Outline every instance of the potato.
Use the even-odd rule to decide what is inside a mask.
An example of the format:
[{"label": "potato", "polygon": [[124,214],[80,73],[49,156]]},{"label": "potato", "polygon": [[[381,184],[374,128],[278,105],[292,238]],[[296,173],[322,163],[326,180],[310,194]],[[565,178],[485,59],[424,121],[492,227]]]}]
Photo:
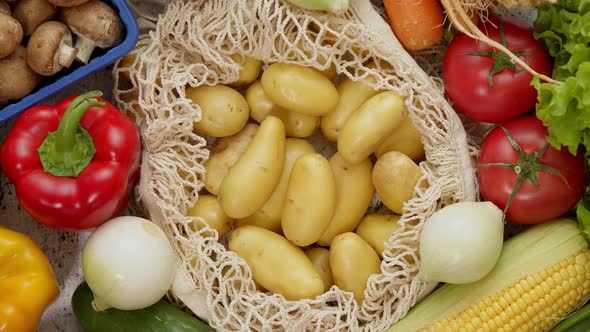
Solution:
[{"label": "potato", "polygon": [[233,230],[229,240],[229,249],[233,251],[247,263],[251,270],[254,280],[267,290],[284,296],[288,300],[312,299],[324,292],[323,280],[310,260],[301,249],[291,243],[283,237],[269,230],[257,226],[247,225]]},{"label": "potato", "polygon": [[339,100],[337,105],[333,111],[321,118],[320,128],[324,137],[331,141],[336,142],[342,129],[349,118],[360,106],[370,98],[376,95],[379,91],[372,88],[362,81],[354,81],[350,79],[345,79],[338,85],[337,90],[339,94]]},{"label": "potato", "polygon": [[186,96],[200,107],[202,112],[202,116],[201,120],[195,123],[194,128],[200,133],[207,136],[222,137],[233,135],[240,131],[245,125],[249,118],[249,112],[248,105],[244,97],[235,90],[229,87],[220,85],[210,86],[190,87],[186,89]]},{"label": "potato", "polygon": [[314,148],[307,140],[292,138],[288,138],[285,142],[285,157],[282,174],[279,183],[269,199],[265,203],[261,208],[252,215],[237,221],[236,226],[238,227],[249,224],[262,227],[278,233],[282,233],[281,224],[281,216],[283,209],[289,180],[293,165],[297,159],[302,155],[316,153]]},{"label": "potato", "polygon": [[414,188],[423,174],[417,164],[404,154],[396,151],[392,151],[385,154],[378,159],[374,167],[372,176],[374,185],[379,196],[385,206],[397,214],[402,214],[403,210],[403,204],[413,197]]},{"label": "potato", "polygon": [[281,220],[282,228],[286,238],[298,246],[305,246],[310,245],[317,241],[329,225],[333,215],[336,201],[336,185],[333,173],[329,163],[322,155],[316,153],[302,155],[295,162],[289,180],[284,208]]},{"label": "potato", "polygon": [[329,250],[325,248],[319,247],[314,247],[308,249],[304,251],[307,256],[311,261],[314,267],[321,277],[324,285],[324,292],[328,291],[333,284],[333,279],[329,261]]},{"label": "potato", "polygon": [[217,231],[220,238],[224,237],[232,228],[234,220],[225,214],[216,197],[212,195],[200,195],[195,203],[187,212],[187,216],[202,218],[209,226]]},{"label": "potato", "polygon": [[354,232],[365,240],[377,253],[381,258],[385,247],[385,242],[387,242],[391,236],[391,235],[399,226],[397,222],[400,218],[400,215],[377,214],[367,214],[362,220]]},{"label": "potato", "polygon": [[373,274],[377,274],[381,273],[379,256],[361,237],[356,234],[351,232],[347,232],[339,235],[334,238],[331,245],[329,258],[334,284],[344,291],[352,292],[357,303],[361,304],[364,299],[364,293],[369,277]]},{"label": "potato", "polygon": [[393,133],[380,144],[375,153],[376,157],[380,157],[384,154],[390,151],[397,151],[406,155],[416,162],[419,162],[423,160],[425,156],[424,148],[422,142],[420,134],[413,124],[412,120],[409,116],[405,116],[399,126],[393,131]]},{"label": "potato", "polygon": [[262,66],[262,61],[248,56],[244,56],[239,54],[235,54],[231,56],[231,59],[243,65],[240,71],[238,80],[233,82],[227,85],[233,87],[239,87],[244,86],[250,84],[256,80],[260,74]]},{"label": "potato", "polygon": [[[329,80],[332,80],[338,75],[336,67],[332,62],[329,67],[323,70],[318,70],[318,72],[319,72]],[[318,62],[323,64],[326,60],[325,61],[322,57],[318,57]]]},{"label": "potato", "polygon": [[341,153],[343,158],[353,165],[361,162],[377,149],[381,142],[385,140],[391,134],[407,115],[407,111],[403,103],[402,97],[394,91],[387,91],[378,94],[363,103],[357,111],[352,114],[343,127],[337,142],[338,151]]},{"label": "potato", "polygon": [[[135,74],[133,78],[136,83],[138,79],[136,75],[140,75],[139,70],[139,62],[140,61],[136,62],[137,54],[141,53],[144,50],[142,50],[145,46],[136,45],[132,51],[123,57],[121,59],[117,65],[116,69],[121,69],[119,72],[121,76],[125,79],[130,83],[132,82],[131,71]],[[162,87],[161,79],[158,75],[155,79],[155,85]],[[142,68],[142,74],[145,75],[146,68],[145,65]]]},{"label": "potato", "polygon": [[120,59],[118,63],[117,68],[122,69],[128,69],[120,72],[123,77],[128,81],[131,82],[130,71],[133,70],[137,70],[138,65],[139,64],[135,63],[136,59],[136,53],[139,49],[139,46],[135,46],[133,50],[129,53]]},{"label": "potato", "polygon": [[269,116],[262,123],[252,141],[235,164],[227,173],[221,183],[218,196],[221,205],[228,216],[236,219],[246,217],[256,212],[270,197],[279,182],[282,172],[285,154],[285,133],[283,124],[277,117]]},{"label": "potato", "polygon": [[216,141],[211,149],[209,158],[204,164],[206,172],[205,179],[205,187],[208,192],[214,195],[218,195],[220,186],[223,179],[231,167],[237,162],[239,158],[246,149],[254,137],[259,127],[258,124],[248,123],[241,131],[234,135],[221,138]]},{"label": "potato", "polygon": [[322,116],[327,114],[333,110],[337,104],[339,98],[338,92],[332,82],[316,70],[298,65],[282,63],[273,63],[262,73],[261,82],[264,90],[266,94],[276,105],[290,111],[317,116]]},{"label": "potato", "polygon": [[[330,80],[332,80],[337,76],[337,72],[336,67],[332,62],[329,67],[327,69],[321,70],[314,69]],[[310,52],[306,50],[303,46],[303,42],[301,39],[295,46],[309,58],[313,57],[315,52]],[[324,65],[327,63],[328,59],[321,55],[318,55],[316,59],[317,63]],[[324,47],[327,44],[323,44]],[[309,67],[312,68],[314,67]]]},{"label": "potato", "polygon": [[288,111],[274,104],[265,93],[261,83],[258,81],[248,87],[246,94],[246,98],[250,111],[251,117],[255,120],[260,123],[269,115],[277,116],[282,121],[285,126],[286,135],[290,137],[302,138],[310,136],[319,125],[320,118],[316,116]]},{"label": "potato", "polygon": [[133,111],[129,110],[125,110],[125,115],[129,117],[133,121],[135,122],[143,120],[144,115],[140,106],[138,102],[139,94],[138,89],[133,89],[128,92],[121,93],[119,97],[124,103],[130,104]]},{"label": "potato", "polygon": [[353,231],[361,220],[370,204],[375,191],[372,181],[372,174],[373,166],[370,160],[366,159],[356,165],[352,165],[345,161],[339,153],[335,153],[330,160],[330,164],[336,181],[336,201],[335,212],[329,225],[317,242],[321,246],[329,246],[333,238],[339,234]]}]

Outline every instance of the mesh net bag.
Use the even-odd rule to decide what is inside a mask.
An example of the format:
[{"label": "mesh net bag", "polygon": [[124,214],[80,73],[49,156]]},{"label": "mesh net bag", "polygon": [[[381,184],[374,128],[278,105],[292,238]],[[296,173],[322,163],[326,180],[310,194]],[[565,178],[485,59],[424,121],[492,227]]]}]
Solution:
[{"label": "mesh net bag", "polygon": [[[141,129],[144,149],[141,179],[137,194],[145,213],[167,233],[179,257],[178,268],[170,297],[216,328],[225,331],[381,331],[403,317],[418,300],[432,290],[433,286],[418,278],[418,239],[425,219],[442,206],[459,201],[475,200],[476,190],[469,145],[460,119],[444,98],[439,84],[421,68],[436,70],[432,62],[440,53],[436,50],[413,57],[405,51],[375,7],[367,0],[352,0],[348,12],[339,16],[301,10],[278,0],[234,0],[198,1],[177,0],[171,3],[160,17],[153,31],[143,34],[131,55],[132,65],[114,67],[115,97],[122,110],[134,116]],[[417,186],[414,198],[405,204],[400,226],[387,243],[381,267],[382,273],[369,279],[363,303],[358,305],[351,294],[334,287],[313,300],[288,301],[280,295],[257,291],[250,270],[244,261],[225,247],[223,239],[201,219],[184,216],[197,199],[206,175],[203,163],[208,159],[211,140],[193,133],[193,123],[201,119],[201,110],[185,94],[186,86],[225,84],[237,80],[240,67],[233,54],[241,54],[260,59],[267,65],[274,62],[295,63],[323,70],[334,64],[340,76],[356,80],[371,78],[373,88],[395,90],[404,97],[409,115],[422,136],[427,160],[420,163],[425,186]],[[381,206],[375,198],[374,210]],[[322,149],[322,153],[329,154],[330,149]],[[371,60],[376,66],[366,66]]]}]

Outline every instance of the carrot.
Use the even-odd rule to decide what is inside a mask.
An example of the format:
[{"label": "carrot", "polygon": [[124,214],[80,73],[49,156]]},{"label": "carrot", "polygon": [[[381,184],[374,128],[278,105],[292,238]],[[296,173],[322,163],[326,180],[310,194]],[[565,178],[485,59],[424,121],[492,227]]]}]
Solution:
[{"label": "carrot", "polygon": [[420,51],[431,47],[442,40],[444,29],[444,17],[443,10],[438,0],[383,0],[384,5],[388,16],[390,25],[399,40],[406,50],[411,51]]}]

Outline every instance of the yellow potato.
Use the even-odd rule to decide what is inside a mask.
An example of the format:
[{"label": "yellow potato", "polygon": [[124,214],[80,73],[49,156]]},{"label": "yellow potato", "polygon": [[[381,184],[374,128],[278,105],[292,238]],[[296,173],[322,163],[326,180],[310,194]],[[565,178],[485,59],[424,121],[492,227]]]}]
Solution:
[{"label": "yellow potato", "polygon": [[373,166],[370,160],[366,159],[357,165],[352,165],[345,161],[339,153],[335,153],[330,160],[330,165],[334,174],[336,185],[336,201],[335,212],[329,225],[317,242],[321,246],[329,246],[333,238],[339,234],[353,231],[361,220],[370,204],[375,191],[372,181],[372,174]]},{"label": "yellow potato", "polygon": [[304,138],[310,136],[319,125],[320,118],[316,116],[288,111],[276,105],[265,93],[260,81],[257,81],[249,86],[246,92],[246,99],[250,110],[250,114],[253,119],[260,123],[269,115],[275,116],[282,120],[285,127],[286,135],[290,137]]},{"label": "yellow potato", "polygon": [[369,277],[373,274],[377,274],[381,273],[379,256],[361,237],[354,233],[348,232],[336,236],[332,242],[330,249],[330,265],[335,285],[345,291],[352,292],[356,301],[360,304],[364,299],[364,293]]},{"label": "yellow potato", "polygon": [[130,71],[131,70],[137,70],[138,64],[134,64],[136,60],[136,55],[139,50],[139,46],[135,46],[133,50],[129,53],[120,59],[117,65],[117,68],[123,69],[127,69],[125,70],[120,72],[125,79],[127,79],[127,81],[131,82]]},{"label": "yellow potato", "polygon": [[401,123],[393,132],[393,133],[380,144],[375,153],[376,157],[380,157],[384,154],[390,151],[397,151],[406,155],[416,162],[419,162],[423,160],[425,156],[424,148],[422,142],[420,134],[413,124],[412,120],[409,116],[405,116]]},{"label": "yellow potato", "polygon": [[298,246],[306,246],[312,244],[318,240],[328,226],[334,213],[336,198],[336,185],[333,173],[329,163],[322,155],[315,153],[301,156],[295,162],[289,180],[284,208],[281,220],[282,228],[286,238]]},{"label": "yellow potato", "polygon": [[365,240],[377,253],[381,258],[384,250],[385,244],[389,239],[391,235],[399,226],[397,222],[401,217],[398,215],[376,214],[367,214],[362,220],[354,232]]},{"label": "yellow potato", "polygon": [[320,247],[314,247],[306,250],[305,249],[305,253],[312,263],[318,273],[321,277],[324,285],[324,292],[328,291],[333,284],[333,280],[329,260],[329,256],[330,254],[328,249]]},{"label": "yellow potato", "polygon": [[252,57],[244,56],[239,54],[235,54],[231,56],[232,60],[242,64],[242,67],[240,71],[238,80],[233,82],[227,85],[234,87],[238,87],[250,84],[256,80],[260,74],[262,66],[262,61]]},{"label": "yellow potato", "polygon": [[[336,67],[332,62],[329,67],[323,70],[318,70],[321,74],[327,78],[327,79],[332,80],[338,75]],[[325,62],[326,60],[325,61],[322,57],[318,57],[318,62],[321,63]]]},{"label": "yellow potato", "polygon": [[345,79],[338,85],[337,90],[339,94],[339,100],[335,109],[325,116],[321,118],[321,123],[320,125],[323,136],[331,141],[336,142],[341,131],[349,117],[365,102],[370,98],[376,95],[379,91],[372,88],[362,81],[354,81],[349,79]]},{"label": "yellow potato", "polygon": [[135,122],[143,120],[144,116],[140,106],[138,102],[139,95],[138,93],[138,89],[133,89],[128,92],[122,93],[119,97],[123,102],[131,105],[132,110],[125,110],[125,115],[127,115],[131,120]]},{"label": "yellow potato", "polygon": [[317,116],[322,116],[327,114],[333,110],[337,104],[339,96],[337,90],[331,81],[316,70],[298,65],[281,63],[274,63],[265,70],[262,75],[261,82],[266,95],[277,105],[287,110]]},{"label": "yellow potato", "polygon": [[417,164],[404,154],[396,151],[392,151],[385,154],[378,159],[374,167],[372,176],[374,185],[379,196],[385,206],[397,214],[403,214],[403,204],[413,197],[414,188],[423,174]]},{"label": "yellow potato", "polygon": [[234,220],[226,215],[220,205],[216,197],[212,195],[200,195],[194,205],[187,212],[187,216],[202,218],[209,226],[217,231],[220,239],[223,237],[229,232],[233,225]]},{"label": "yellow potato", "polygon": [[365,159],[376,150],[379,145],[391,134],[407,115],[407,111],[403,103],[402,97],[394,91],[387,91],[378,94],[364,102],[357,111],[352,114],[345,124],[338,138],[337,147],[343,158],[352,164],[358,163]]},{"label": "yellow potato", "polygon": [[292,138],[287,138],[285,144],[285,157],[283,171],[279,183],[269,199],[265,203],[261,208],[252,215],[235,222],[237,227],[249,224],[262,227],[278,233],[282,233],[281,224],[281,216],[283,209],[290,175],[296,159],[305,154],[311,154],[316,152],[314,148],[307,140]]},{"label": "yellow potato", "polygon": [[231,167],[237,162],[239,158],[246,149],[254,137],[259,127],[258,124],[248,123],[241,131],[234,135],[221,138],[216,141],[211,149],[209,158],[204,164],[206,172],[205,179],[205,187],[208,192],[214,195],[218,195],[220,186],[223,179]]},{"label": "yellow potato", "polygon": [[186,89],[186,96],[200,107],[202,112],[202,117],[200,121],[195,123],[194,128],[200,133],[207,136],[222,137],[233,135],[240,131],[245,125],[249,118],[249,112],[248,105],[244,97],[235,90],[229,87],[221,85],[211,86],[190,87]]},{"label": "yellow potato", "polygon": [[223,179],[219,191],[218,198],[226,214],[235,219],[247,217],[257,211],[270,197],[279,182],[282,172],[285,154],[285,133],[283,124],[277,117],[269,116],[262,123],[252,141],[235,164],[227,173]]},{"label": "yellow potato", "polygon": [[[120,69],[119,74],[129,82],[132,82],[131,75],[131,71],[133,71],[135,76],[133,78],[137,83],[137,76],[139,68],[139,62],[136,62],[137,55],[143,51],[142,48],[145,48],[145,46],[136,45],[133,50],[122,58],[118,63],[116,68]],[[160,77],[158,76],[155,80],[156,85],[162,86]],[[145,75],[145,69],[146,71],[145,64],[142,68],[143,75]]]},{"label": "yellow potato", "polygon": [[[330,80],[332,80],[337,76],[337,72],[336,67],[334,63],[331,63],[329,67],[323,70],[320,70],[314,69]],[[312,58],[314,52],[310,52],[306,50],[303,46],[303,42],[301,39],[297,44],[297,48],[301,50],[307,57]],[[329,61],[322,55],[318,55],[316,59],[317,63],[324,65]],[[325,46],[327,43],[322,44]]]},{"label": "yellow potato", "polygon": [[263,228],[250,225],[237,228],[233,231],[229,240],[229,249],[233,251],[247,263],[251,270],[254,280],[267,290],[284,296],[288,300],[312,299],[323,293],[324,289],[322,278],[315,269],[312,263],[302,250],[278,234]]}]

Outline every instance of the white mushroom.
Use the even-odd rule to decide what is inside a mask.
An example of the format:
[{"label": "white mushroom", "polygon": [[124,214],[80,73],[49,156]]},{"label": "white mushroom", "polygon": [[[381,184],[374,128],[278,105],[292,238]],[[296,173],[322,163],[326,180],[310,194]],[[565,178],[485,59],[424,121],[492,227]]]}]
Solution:
[{"label": "white mushroom", "polygon": [[19,22],[11,16],[4,13],[0,13],[0,59],[7,56],[14,52],[17,47],[21,42],[23,37],[23,30]]},{"label": "white mushroom", "polygon": [[14,100],[22,98],[31,92],[40,82],[40,76],[29,67],[26,61],[26,49],[22,46],[18,46],[14,53],[13,53],[7,57],[0,59],[0,77],[2,78],[0,81],[0,100]]},{"label": "white mushroom", "polygon": [[41,24],[32,35],[28,43],[27,50],[27,62],[32,69],[39,74],[46,76],[51,76],[58,72],[64,67],[69,67],[74,60],[78,50],[72,47],[72,36],[70,31],[66,25],[57,21],[51,21]]},{"label": "white mushroom", "polygon": [[38,26],[43,23],[50,20],[56,16],[58,11],[57,7],[46,0],[21,0],[16,3],[13,12],[13,17],[19,21],[23,28],[24,34],[28,36],[31,35]]},{"label": "white mushroom", "polygon": [[61,21],[67,24],[73,33],[77,35],[77,40],[75,46],[79,51],[76,60],[87,64],[95,47],[108,48],[120,43],[123,38],[124,28],[122,21],[113,9],[106,4],[98,0],[91,0],[78,6],[63,8],[61,15]]},{"label": "white mushroom", "polygon": [[6,1],[2,0],[0,0],[0,13],[5,13],[3,14],[11,15],[11,9],[9,5]]},{"label": "white mushroom", "polygon": [[70,7],[79,5],[88,1],[89,0],[49,0],[50,2],[59,7]]}]

